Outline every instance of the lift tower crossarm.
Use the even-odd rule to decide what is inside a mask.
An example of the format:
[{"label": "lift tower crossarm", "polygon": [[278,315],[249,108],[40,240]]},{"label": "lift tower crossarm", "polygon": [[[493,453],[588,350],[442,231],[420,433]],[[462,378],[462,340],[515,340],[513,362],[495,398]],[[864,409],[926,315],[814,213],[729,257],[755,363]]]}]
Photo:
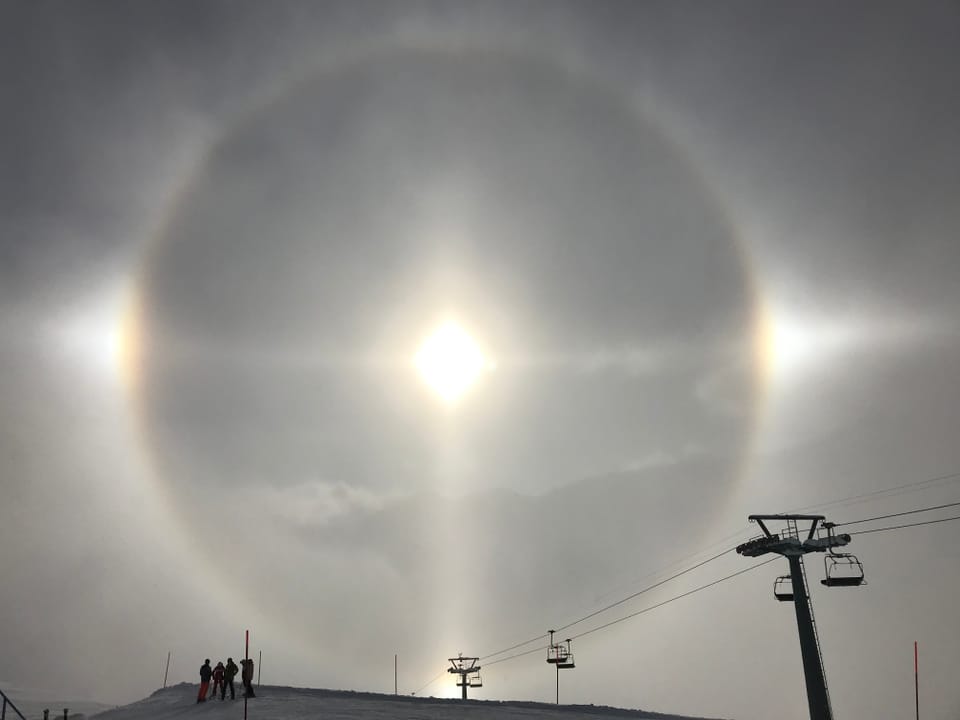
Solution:
[{"label": "lift tower crossarm", "polygon": [[752,514],[748,516],[748,520],[757,522],[765,534],[769,537],[772,535],[766,526],[763,522],[764,520],[805,521],[812,521],[808,535],[808,540],[813,538],[818,523],[825,520],[825,516],[821,515],[797,514]]},{"label": "lift tower crossarm", "polygon": [[479,682],[473,684],[468,676],[476,674],[478,681],[481,667],[478,663],[480,657],[464,657],[461,653],[455,658],[448,658],[451,665],[446,672],[461,676],[456,685],[462,688],[462,699],[467,700],[467,687],[480,687]]}]

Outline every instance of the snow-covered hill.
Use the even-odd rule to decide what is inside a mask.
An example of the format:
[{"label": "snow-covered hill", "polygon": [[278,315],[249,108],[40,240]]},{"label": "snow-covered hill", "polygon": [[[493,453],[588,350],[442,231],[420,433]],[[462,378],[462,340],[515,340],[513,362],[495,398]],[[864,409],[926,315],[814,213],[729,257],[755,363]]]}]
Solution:
[{"label": "snow-covered hill", "polygon": [[[690,720],[680,716],[599,706],[557,706],[540,703],[513,701],[506,702],[425,698],[345,691],[267,686],[258,689],[258,696],[248,701],[248,717],[252,720],[289,720],[299,718],[323,718],[327,720],[355,720],[359,718],[403,718],[407,720],[438,720],[450,718],[463,718],[467,720],[509,720],[514,718],[526,720],[584,720],[592,718],[657,718],[663,720]],[[96,720],[160,720],[192,718],[207,720],[238,720],[243,717],[243,700],[239,693],[235,701],[211,700],[202,704],[195,703],[197,685],[185,683],[154,692],[146,699],[95,715]]]}]

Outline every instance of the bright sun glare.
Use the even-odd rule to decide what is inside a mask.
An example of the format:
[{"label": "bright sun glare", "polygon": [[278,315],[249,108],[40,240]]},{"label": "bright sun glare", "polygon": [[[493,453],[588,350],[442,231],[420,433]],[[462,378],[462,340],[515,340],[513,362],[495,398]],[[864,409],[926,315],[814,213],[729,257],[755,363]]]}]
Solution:
[{"label": "bright sun glare", "polygon": [[473,338],[457,324],[446,323],[433,332],[424,340],[414,358],[414,363],[424,381],[446,402],[452,404],[459,400],[476,382],[482,373],[490,369],[492,365]]}]

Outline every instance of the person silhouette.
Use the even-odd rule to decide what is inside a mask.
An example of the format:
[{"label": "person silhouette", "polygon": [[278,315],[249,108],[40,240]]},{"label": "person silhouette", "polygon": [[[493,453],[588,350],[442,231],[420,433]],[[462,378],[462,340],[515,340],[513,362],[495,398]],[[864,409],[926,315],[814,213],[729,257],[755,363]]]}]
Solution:
[{"label": "person silhouette", "polygon": [[235,699],[235,692],[234,679],[239,670],[239,668],[229,656],[224,671],[224,680],[221,691],[221,701],[225,698],[226,691],[229,686],[231,700]]},{"label": "person silhouette", "polygon": [[197,699],[197,703],[205,702],[211,677],[213,673],[209,659],[205,659],[204,663],[199,670],[201,680],[200,687]]}]

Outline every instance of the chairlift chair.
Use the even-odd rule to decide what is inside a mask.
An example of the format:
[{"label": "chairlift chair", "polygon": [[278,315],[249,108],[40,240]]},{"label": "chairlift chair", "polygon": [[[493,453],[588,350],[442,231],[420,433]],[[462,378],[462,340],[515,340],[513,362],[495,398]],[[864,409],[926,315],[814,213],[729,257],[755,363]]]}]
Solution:
[{"label": "chairlift chair", "polygon": [[794,594],[792,582],[792,577],[788,575],[776,577],[773,590],[774,597],[779,601],[786,602],[794,600]]},{"label": "chairlift chair", "polygon": [[829,553],[824,557],[825,571],[825,577],[820,582],[827,587],[856,587],[866,583],[862,564],[855,555],[847,553]]},{"label": "chairlift chair", "polygon": [[469,676],[467,680],[469,687],[479,688],[483,686],[482,679],[478,670]]},{"label": "chairlift chair", "polygon": [[556,664],[559,669],[570,669],[575,668],[574,656],[570,648],[571,639],[566,639],[566,647],[559,646],[561,650],[564,650],[564,657]]},{"label": "chairlift chair", "polygon": [[546,659],[548,663],[562,665],[567,659],[568,651],[566,647],[561,644],[553,642],[553,638],[554,630],[549,630],[550,637],[550,641],[547,647],[547,655]]},{"label": "chairlift chair", "polygon": [[[821,583],[828,587],[854,587],[865,584],[863,565],[856,556],[850,553],[836,553],[831,546],[824,560],[825,576]],[[824,523],[823,527],[827,533],[827,538],[834,538],[835,523]]]},{"label": "chairlift chair", "polygon": [[567,659],[568,654],[566,648],[562,645],[550,645],[547,649],[547,663],[562,665]]}]

